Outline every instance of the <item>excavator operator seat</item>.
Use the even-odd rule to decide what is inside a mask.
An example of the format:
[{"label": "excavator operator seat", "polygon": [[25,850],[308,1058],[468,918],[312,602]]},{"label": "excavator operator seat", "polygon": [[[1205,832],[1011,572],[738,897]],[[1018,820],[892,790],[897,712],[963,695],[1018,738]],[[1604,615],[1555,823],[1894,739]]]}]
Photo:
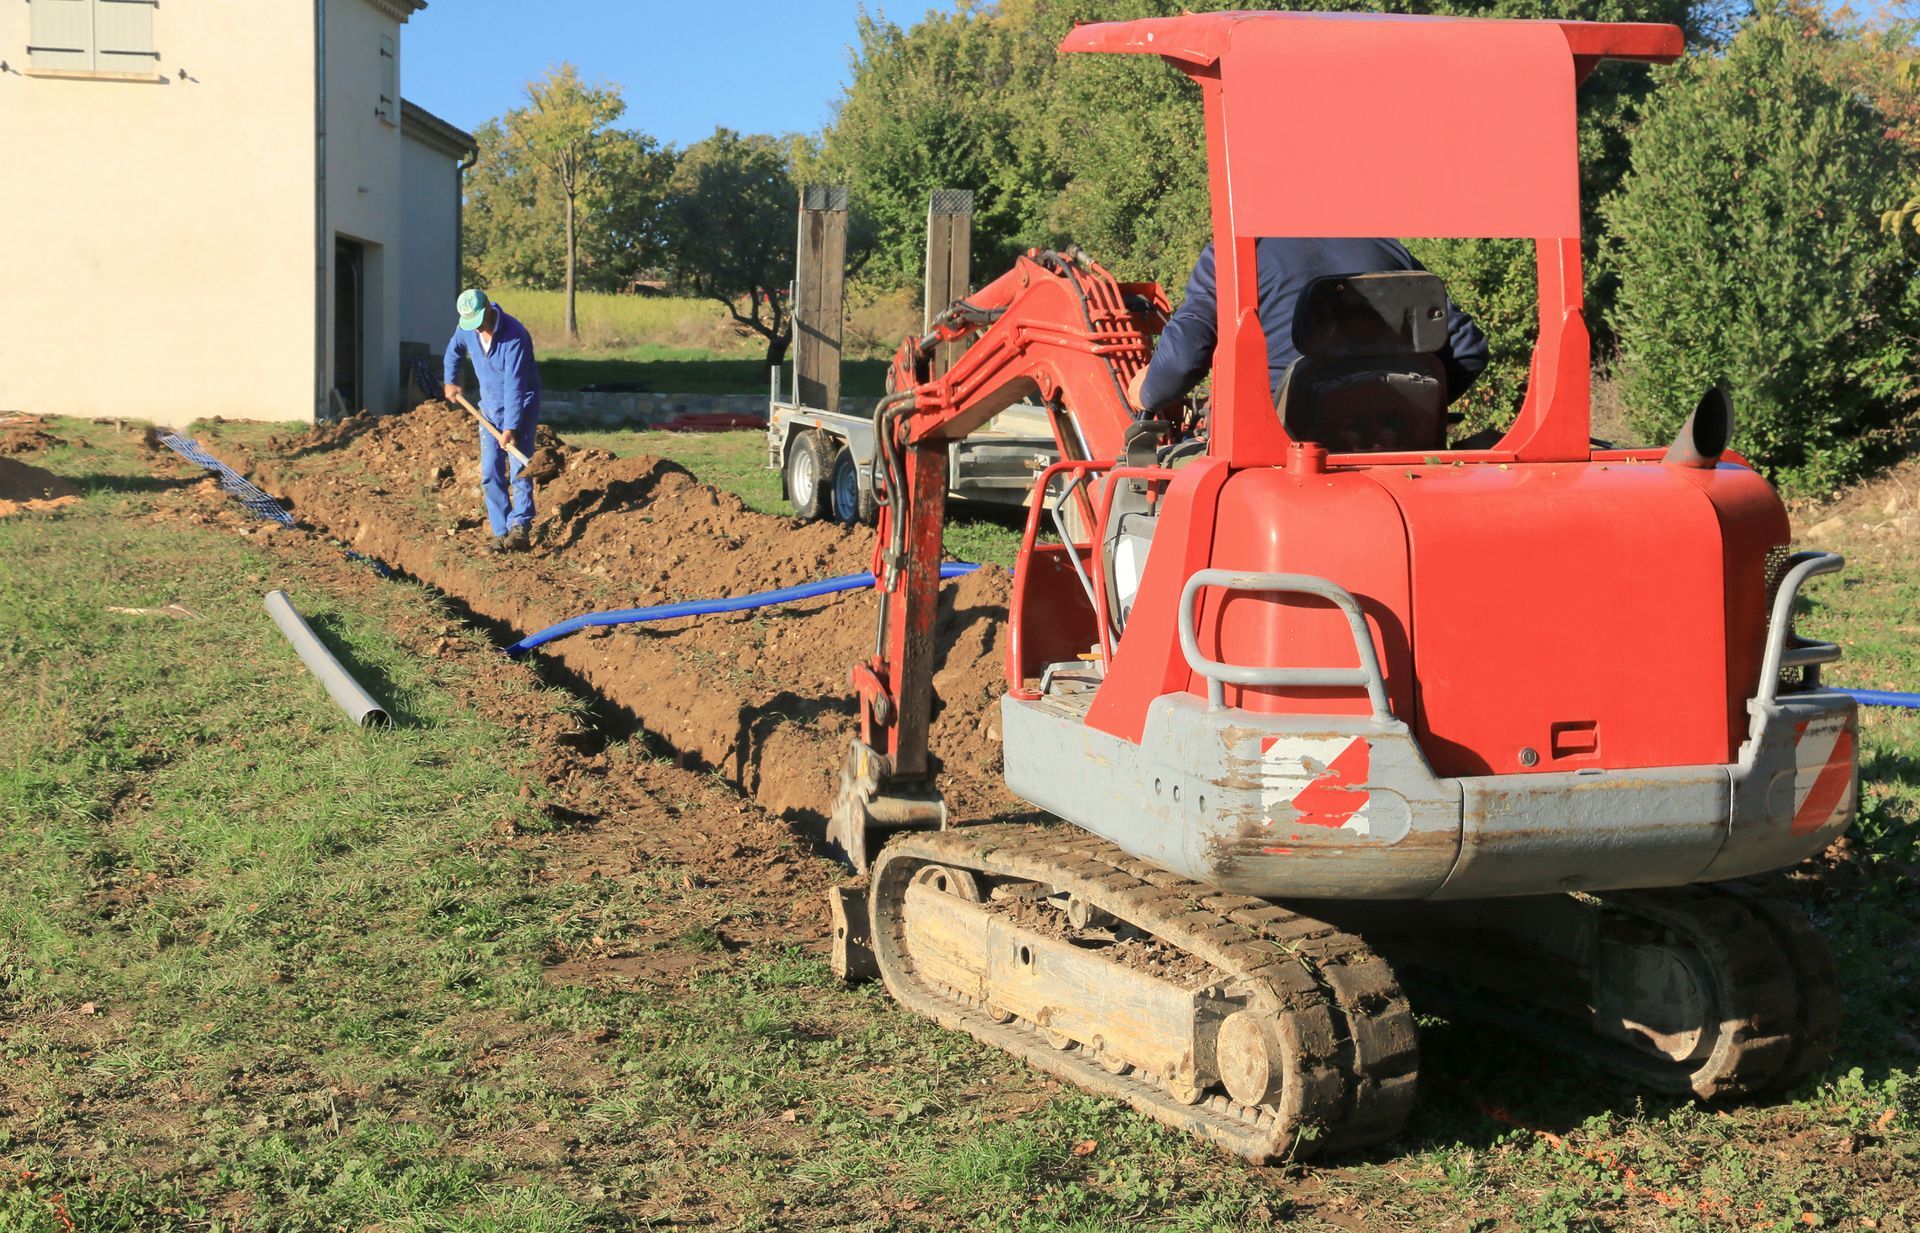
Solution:
[{"label": "excavator operator seat", "polygon": [[1448,339],[1447,297],[1441,278],[1422,270],[1324,277],[1314,280],[1304,291],[1294,317],[1293,342],[1300,355],[1285,371],[1275,404],[1291,439],[1319,443],[1331,452],[1428,451],[1446,448],[1446,374],[1438,355]]}]

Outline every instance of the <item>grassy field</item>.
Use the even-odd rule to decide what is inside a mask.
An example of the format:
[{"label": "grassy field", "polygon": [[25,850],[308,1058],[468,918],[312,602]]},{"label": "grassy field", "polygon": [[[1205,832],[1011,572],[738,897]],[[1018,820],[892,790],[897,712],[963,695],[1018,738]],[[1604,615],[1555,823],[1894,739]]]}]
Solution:
[{"label": "grassy field", "polygon": [[[1910,963],[1920,946],[1920,715],[1878,710],[1863,723],[1865,802],[1851,862],[1809,876],[1804,898],[1840,956],[1849,1019],[1828,1077],[1786,1097],[1715,1109],[1652,1097],[1482,1028],[1425,1020],[1422,1102],[1400,1144],[1328,1167],[1251,1169],[896,1010],[878,988],[840,988],[817,951],[781,939],[777,914],[664,853],[660,838],[745,806],[708,777],[677,769],[645,737],[588,739],[597,711],[504,660],[424,588],[380,578],[323,542],[222,517],[222,498],[151,464],[131,436],[64,423],[58,433],[90,442],[31,459],[78,481],[87,499],[56,514],[0,520],[0,862],[0,1229],[22,1233],[347,1230],[559,1233],[674,1227],[765,1229],[1254,1229],[1282,1222],[1307,1230],[1911,1230],[1920,1225],[1920,1026]],[[1847,528],[1848,585],[1816,584],[1805,629],[1846,643],[1842,682],[1911,689],[1920,684],[1920,577],[1910,542]],[[270,586],[282,586],[399,719],[388,733],[348,731],[259,608]],[[722,482],[755,478],[731,436],[630,437]],[[582,979],[567,974],[610,947],[636,957],[635,977]],[[174,601],[206,618],[177,621],[105,611]],[[620,811],[593,806],[583,785],[599,781],[631,791]]]},{"label": "grassy field", "polygon": [[[588,350],[618,349],[645,344],[747,354],[762,351],[763,341],[734,322],[717,302],[689,297],[633,295],[581,292],[575,301],[580,333],[576,346]],[[842,329],[848,356],[855,358],[878,358],[891,355],[903,335],[919,330],[921,307],[916,293],[904,291],[881,292],[849,287]],[[498,286],[489,292],[526,325],[540,347],[564,347],[564,294],[559,291]]]},{"label": "grassy field", "polygon": [[[572,346],[588,351],[617,350],[644,344],[743,355],[759,351],[763,345],[730,326],[725,312],[716,302],[688,297],[630,295],[580,291],[575,302],[581,336]],[[540,351],[569,346],[564,334],[564,292],[500,286],[488,292],[504,309],[526,324]]]},{"label": "grassy field", "polygon": [[[576,301],[580,337],[568,341],[565,334],[563,292],[502,287],[491,292],[504,308],[526,324],[535,340],[544,386],[556,390],[573,390],[589,384],[628,383],[650,392],[716,394],[763,393],[769,385],[764,340],[734,323],[716,302],[686,297],[622,295],[582,291]],[[864,398],[881,396],[887,361],[903,335],[918,328],[918,309],[907,296],[865,297],[849,305],[845,322],[844,394]],[[783,379],[791,381],[790,358]]]}]

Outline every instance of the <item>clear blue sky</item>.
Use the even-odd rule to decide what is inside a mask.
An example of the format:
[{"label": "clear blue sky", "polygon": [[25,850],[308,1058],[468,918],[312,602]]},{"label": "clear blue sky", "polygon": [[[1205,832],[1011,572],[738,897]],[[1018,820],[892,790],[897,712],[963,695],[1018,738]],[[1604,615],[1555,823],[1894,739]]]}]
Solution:
[{"label": "clear blue sky", "polygon": [[[524,84],[562,61],[574,62],[588,80],[619,83],[628,108],[621,122],[679,146],[701,139],[719,124],[746,132],[812,132],[827,123],[847,77],[849,49],[854,42],[858,0],[430,0],[428,9],[413,16],[402,32],[402,94],[424,108],[467,130],[524,102]],[[906,0],[885,6],[887,17],[908,26],[932,7],[950,8],[952,0]]]}]

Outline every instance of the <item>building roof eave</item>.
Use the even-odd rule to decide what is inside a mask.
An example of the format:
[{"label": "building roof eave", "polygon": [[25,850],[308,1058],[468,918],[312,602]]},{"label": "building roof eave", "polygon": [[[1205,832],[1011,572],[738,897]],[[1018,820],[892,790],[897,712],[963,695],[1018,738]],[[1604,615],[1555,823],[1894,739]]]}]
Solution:
[{"label": "building roof eave", "polygon": [[427,0],[367,0],[374,8],[395,21],[404,24],[412,14],[424,10],[427,6]]},{"label": "building roof eave", "polygon": [[477,143],[471,134],[403,97],[401,101],[401,130],[403,136],[410,136],[462,158],[474,155],[477,151]]}]

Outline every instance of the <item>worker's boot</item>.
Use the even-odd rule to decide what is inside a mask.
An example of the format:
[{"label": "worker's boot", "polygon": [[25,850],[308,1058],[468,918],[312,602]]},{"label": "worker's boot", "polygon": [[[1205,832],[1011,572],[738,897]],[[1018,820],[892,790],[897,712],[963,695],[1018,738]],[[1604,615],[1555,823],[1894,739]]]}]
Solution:
[{"label": "worker's boot", "polygon": [[505,551],[516,552],[526,552],[530,547],[530,530],[527,525],[523,524],[510,529],[503,542]]},{"label": "worker's boot", "polygon": [[489,544],[489,551],[498,554],[508,551],[507,540],[505,536],[491,536]]}]

